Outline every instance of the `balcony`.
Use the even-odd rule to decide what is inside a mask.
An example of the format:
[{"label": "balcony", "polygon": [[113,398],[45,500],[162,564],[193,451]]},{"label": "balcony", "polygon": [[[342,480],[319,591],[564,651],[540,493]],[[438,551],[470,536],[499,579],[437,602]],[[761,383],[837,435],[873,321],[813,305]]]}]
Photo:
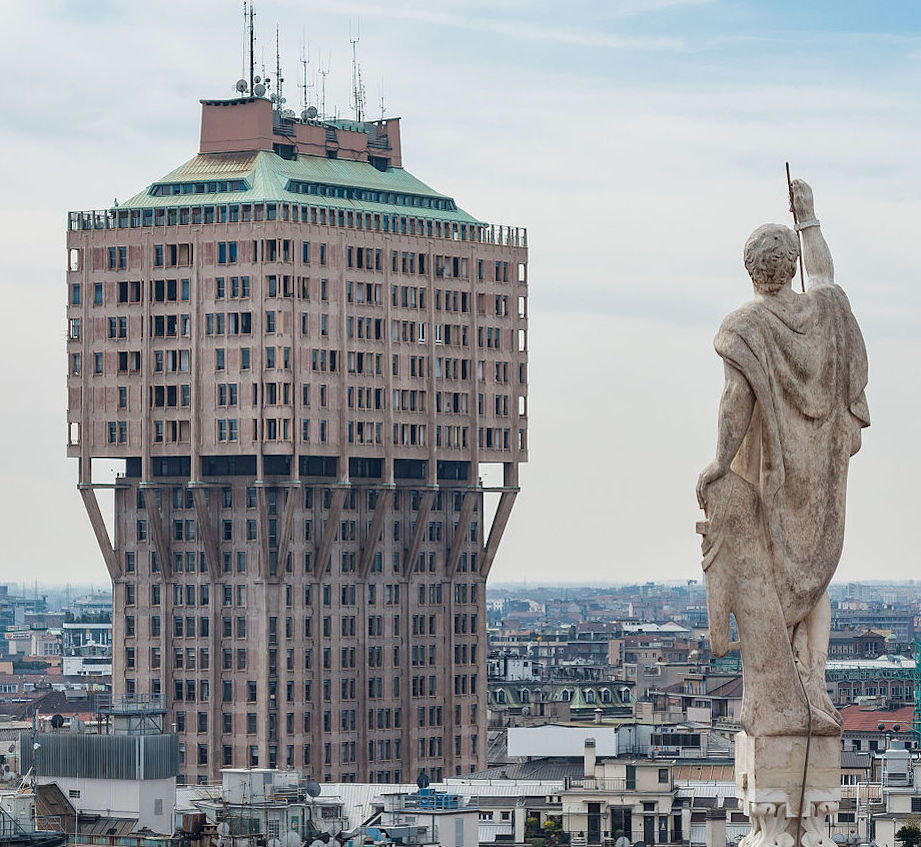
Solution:
[{"label": "balcony", "polygon": [[628,786],[626,778],[600,778],[568,777],[564,779],[564,791],[609,792],[623,792],[627,790],[635,791],[635,785]]}]

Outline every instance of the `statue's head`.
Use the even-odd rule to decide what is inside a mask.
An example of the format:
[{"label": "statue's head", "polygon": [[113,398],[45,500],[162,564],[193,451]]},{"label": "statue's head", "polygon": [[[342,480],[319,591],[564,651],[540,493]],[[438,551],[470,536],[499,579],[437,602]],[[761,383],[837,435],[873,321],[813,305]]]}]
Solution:
[{"label": "statue's head", "polygon": [[752,280],[756,292],[763,294],[773,294],[789,284],[796,272],[796,266],[799,255],[799,243],[797,235],[788,227],[778,224],[766,224],[757,228],[747,239],[744,249],[744,264]]}]

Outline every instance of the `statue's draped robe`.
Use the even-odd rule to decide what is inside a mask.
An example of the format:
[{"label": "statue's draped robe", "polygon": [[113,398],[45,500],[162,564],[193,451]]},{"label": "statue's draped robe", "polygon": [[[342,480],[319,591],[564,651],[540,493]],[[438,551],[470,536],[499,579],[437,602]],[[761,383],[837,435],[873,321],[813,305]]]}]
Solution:
[{"label": "statue's draped robe", "polygon": [[753,390],[756,402],[751,424],[731,469],[760,490],[767,541],[771,551],[774,580],[788,626],[798,623],[811,611],[832,578],[840,556],[843,540],[848,458],[859,450],[861,428],[870,424],[864,389],[867,383],[867,360],[864,342],[844,291],[835,283],[815,286],[791,301],[769,296],[751,301],[726,317],[714,341],[717,352],[728,364],[740,371]]}]

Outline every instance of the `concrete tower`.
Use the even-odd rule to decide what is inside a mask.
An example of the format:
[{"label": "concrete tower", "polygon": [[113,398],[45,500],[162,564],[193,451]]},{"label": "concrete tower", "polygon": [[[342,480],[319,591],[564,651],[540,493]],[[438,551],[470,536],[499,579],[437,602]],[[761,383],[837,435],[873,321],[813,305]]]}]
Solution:
[{"label": "concrete tower", "polygon": [[[466,773],[485,764],[485,584],[518,490],[518,464],[527,458],[526,232],[482,223],[402,169],[399,119],[364,122],[293,119],[259,97],[203,102],[200,153],[118,208],[70,214],[68,230],[68,455],[79,460],[79,488],[114,586],[114,692],[162,697],[180,738],[181,777],[188,782],[211,780],[223,766],[294,767],[322,780],[393,782]],[[115,481],[115,536],[110,539],[97,500],[91,465],[94,458],[124,459],[126,472]],[[502,464],[502,484],[484,488],[481,465]],[[497,506],[484,512],[484,493],[496,492]]]}]

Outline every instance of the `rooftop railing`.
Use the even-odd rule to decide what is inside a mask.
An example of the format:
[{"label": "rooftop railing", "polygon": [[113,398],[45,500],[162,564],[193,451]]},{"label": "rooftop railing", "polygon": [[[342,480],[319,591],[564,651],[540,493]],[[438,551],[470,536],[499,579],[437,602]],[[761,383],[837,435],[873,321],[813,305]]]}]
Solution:
[{"label": "rooftop railing", "polygon": [[165,695],[145,694],[125,694],[113,699],[108,711],[113,714],[135,714],[139,712],[162,712],[166,710],[166,700]]},{"label": "rooftop railing", "polygon": [[[68,215],[68,229],[72,231],[107,230],[242,223],[258,220],[275,220],[292,223],[306,223],[376,232],[390,232],[396,235],[418,235],[424,237],[510,247],[527,247],[527,228],[477,223],[465,223],[408,215],[373,213],[338,208],[281,203],[256,203],[252,204],[225,204],[193,206],[71,211]],[[265,211],[267,207],[275,207],[272,216]],[[226,214],[232,206],[236,209],[235,214]],[[258,214],[257,206],[266,214]]]},{"label": "rooftop railing", "polygon": [[423,813],[435,811],[449,811],[463,809],[479,809],[479,798],[475,796],[466,796],[434,791],[427,789],[413,794],[399,794],[388,797],[387,807],[388,811],[393,812]]},{"label": "rooftop railing", "polygon": [[590,791],[623,792],[627,790],[627,780],[623,778],[566,777],[564,781],[563,789],[566,791]]}]

